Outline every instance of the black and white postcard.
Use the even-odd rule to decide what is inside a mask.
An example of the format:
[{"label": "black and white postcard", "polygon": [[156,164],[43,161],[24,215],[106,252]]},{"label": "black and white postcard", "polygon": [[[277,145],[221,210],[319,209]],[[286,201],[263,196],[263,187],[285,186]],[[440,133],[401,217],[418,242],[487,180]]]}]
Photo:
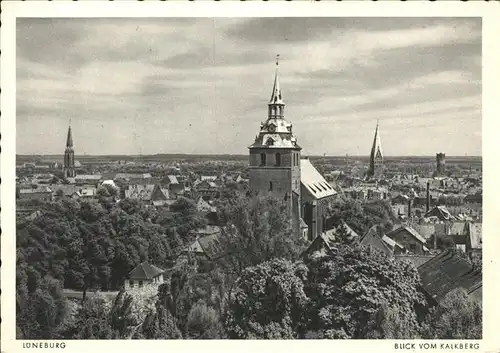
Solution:
[{"label": "black and white postcard", "polygon": [[495,36],[499,12],[494,3],[232,3],[7,3],[2,12],[1,224],[2,228],[2,350],[7,352],[37,349],[82,351],[199,350],[340,350],[494,352],[500,345],[494,333],[497,320],[498,246],[497,158],[496,82],[499,58]]}]

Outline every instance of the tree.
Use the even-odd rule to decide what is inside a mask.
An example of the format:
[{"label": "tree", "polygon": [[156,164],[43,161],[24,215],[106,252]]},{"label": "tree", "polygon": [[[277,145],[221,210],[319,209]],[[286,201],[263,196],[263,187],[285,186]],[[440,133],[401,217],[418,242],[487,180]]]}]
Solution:
[{"label": "tree", "polygon": [[308,313],[309,320],[308,329],[325,338],[337,338],[341,337],[356,338],[366,338],[373,330],[367,323],[374,320],[382,308],[389,303],[402,315],[401,320],[407,322],[410,331],[418,332],[417,312],[424,310],[426,304],[423,294],[418,290],[420,278],[412,263],[400,262],[381,253],[359,245],[355,246],[349,246],[342,244],[337,244],[332,250],[330,255],[314,259],[307,263],[309,270],[307,280],[304,289],[310,299]]},{"label": "tree", "polygon": [[182,339],[182,334],[178,327],[174,318],[167,308],[158,303],[156,304],[156,312],[149,314],[144,321],[140,328],[139,334],[135,334],[134,338],[155,339]]},{"label": "tree", "polygon": [[481,303],[476,301],[468,296],[465,290],[460,288],[454,290],[447,294],[439,304],[434,308],[432,308],[425,322],[423,330],[423,337],[427,339],[482,339],[482,308]]},{"label": "tree", "polygon": [[29,339],[49,339],[57,336],[68,314],[67,302],[63,295],[58,282],[51,278],[47,278],[41,279],[36,270],[28,269],[28,276],[22,273],[18,273],[20,282],[18,282],[17,287],[16,305],[17,309],[16,320],[19,328],[23,337]]},{"label": "tree", "polygon": [[249,199],[242,197],[234,201],[230,207],[223,211],[228,222],[222,229],[220,240],[226,254],[219,262],[226,270],[238,274],[245,268],[276,258],[295,260],[305,248],[305,240],[298,234],[292,232],[287,204],[282,199],[255,196]]},{"label": "tree", "polygon": [[392,230],[393,224],[396,221],[388,202],[383,200],[366,202],[362,202],[358,200],[346,199],[338,199],[340,200],[330,203],[327,212],[328,217],[332,223],[339,224],[342,220],[349,224],[356,233],[361,235],[366,233],[374,224],[382,224],[385,230],[388,231]]},{"label": "tree", "polygon": [[224,324],[230,338],[261,339],[285,339],[298,338],[303,329],[302,325],[305,321],[304,310],[308,301],[303,285],[303,279],[307,271],[306,266],[299,264],[294,264],[288,260],[276,259],[244,270],[236,283],[236,287],[231,295]]},{"label": "tree", "polygon": [[65,338],[80,339],[113,339],[120,338],[118,332],[111,326],[110,319],[110,306],[103,297],[97,297],[89,298],[84,301],[81,308],[77,312],[75,316],[76,318],[64,334]]},{"label": "tree", "polygon": [[222,329],[219,315],[215,309],[209,306],[202,300],[201,300],[194,304],[191,308],[188,315],[186,327],[187,335],[189,338],[204,339],[216,339],[220,338]]}]

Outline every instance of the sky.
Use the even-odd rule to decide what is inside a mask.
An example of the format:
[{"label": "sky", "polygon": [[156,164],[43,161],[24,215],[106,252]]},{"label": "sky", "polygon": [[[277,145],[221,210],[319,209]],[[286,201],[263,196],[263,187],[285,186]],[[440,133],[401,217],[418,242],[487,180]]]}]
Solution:
[{"label": "sky", "polygon": [[294,132],[305,155],[369,155],[378,119],[383,150],[386,156],[434,155],[441,151],[451,156],[481,155],[481,18],[122,18],[64,18],[50,19],[17,18],[17,107],[16,138],[17,154],[63,154],[68,126],[72,126],[75,154],[95,155],[177,153],[198,154],[246,154],[266,116],[274,78],[276,54],[280,55],[279,71],[286,119],[292,122]]}]

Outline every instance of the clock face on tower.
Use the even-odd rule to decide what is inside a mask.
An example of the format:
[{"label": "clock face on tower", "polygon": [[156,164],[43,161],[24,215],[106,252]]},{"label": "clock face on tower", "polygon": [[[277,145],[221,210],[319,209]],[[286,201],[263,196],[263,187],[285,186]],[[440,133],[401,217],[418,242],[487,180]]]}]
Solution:
[{"label": "clock face on tower", "polygon": [[271,124],[268,126],[268,130],[271,132],[275,132],[276,128],[277,127],[273,124]]}]

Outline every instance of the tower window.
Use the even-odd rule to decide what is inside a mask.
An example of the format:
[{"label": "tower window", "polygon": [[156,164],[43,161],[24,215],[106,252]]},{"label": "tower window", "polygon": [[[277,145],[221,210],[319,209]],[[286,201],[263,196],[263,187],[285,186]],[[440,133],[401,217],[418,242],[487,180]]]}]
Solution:
[{"label": "tower window", "polygon": [[260,156],[260,164],[261,166],[265,166],[266,164],[266,155],[265,153],[261,153]]},{"label": "tower window", "polygon": [[273,184],[271,180],[269,183],[269,191],[273,191]]},{"label": "tower window", "polygon": [[275,157],[276,159],[276,164],[274,165],[279,166],[281,165],[281,155],[280,153],[276,153]]}]

